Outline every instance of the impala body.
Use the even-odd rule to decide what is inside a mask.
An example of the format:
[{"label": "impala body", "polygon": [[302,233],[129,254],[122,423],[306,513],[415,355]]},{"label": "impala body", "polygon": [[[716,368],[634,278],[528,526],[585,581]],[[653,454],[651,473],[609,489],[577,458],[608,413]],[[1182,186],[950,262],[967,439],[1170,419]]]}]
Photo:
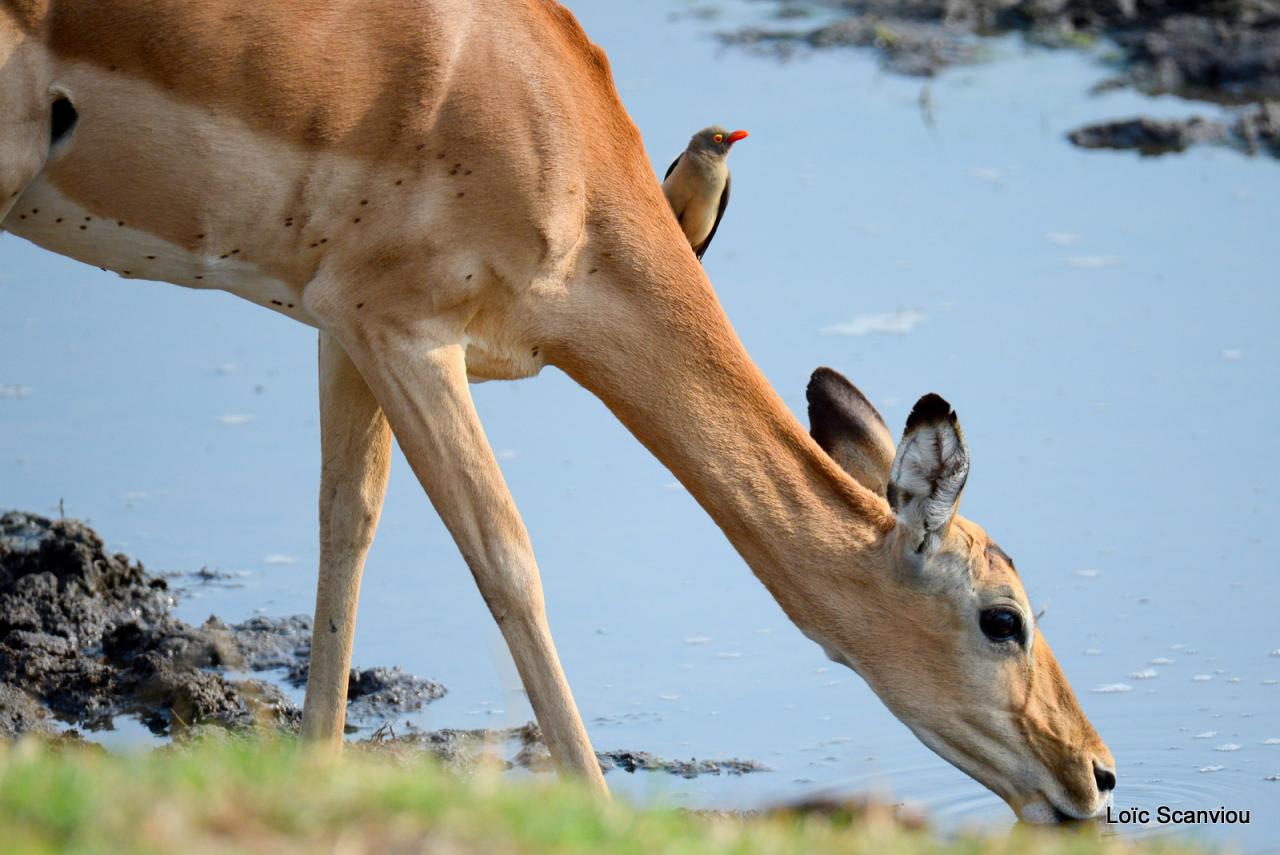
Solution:
[{"label": "impala body", "polygon": [[1012,563],[979,526],[955,515],[969,462],[956,415],[935,395],[920,400],[897,449],[873,407],[835,372],[818,371],[809,387],[813,436],[804,431],[743,350],[663,196],[637,132],[616,94],[606,59],[567,11],[549,0],[200,0],[0,0],[0,222],[3,228],[58,253],[135,278],[225,290],[319,329],[322,454],[319,582],[303,733],[323,746],[340,746],[360,575],[382,506],[392,431],[453,536],[506,640],[556,763],[603,790],[603,779],[555,652],[530,542],[472,406],[467,380],[523,378],[554,364],[597,395],[697,498],[794,622],[832,657],[857,670],[897,716],[934,750],[1000,795],[1025,819],[1097,816],[1114,786],[1113,760],[1084,715],[1042,636]]}]

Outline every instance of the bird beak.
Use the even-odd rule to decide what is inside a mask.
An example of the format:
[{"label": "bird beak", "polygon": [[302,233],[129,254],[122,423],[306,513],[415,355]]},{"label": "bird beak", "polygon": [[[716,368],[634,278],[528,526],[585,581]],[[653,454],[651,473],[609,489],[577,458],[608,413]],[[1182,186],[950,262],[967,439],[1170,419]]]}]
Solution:
[{"label": "bird beak", "polygon": [[749,135],[746,130],[735,130],[728,136],[727,141],[732,144],[748,137]]}]

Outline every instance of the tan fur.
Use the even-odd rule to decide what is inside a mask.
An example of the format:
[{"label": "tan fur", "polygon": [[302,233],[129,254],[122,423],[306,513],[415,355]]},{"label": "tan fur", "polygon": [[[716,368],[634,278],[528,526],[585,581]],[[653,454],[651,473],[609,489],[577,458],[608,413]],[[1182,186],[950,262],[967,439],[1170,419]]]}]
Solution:
[{"label": "tan fur", "polygon": [[[1000,589],[1031,619],[1026,594],[981,529],[957,516],[922,570],[903,549],[902,527],[882,496],[853,480],[803,431],[744,351],[668,208],[634,127],[617,97],[606,61],[565,9],[545,0],[285,0],[251,3],[246,0],[0,0],[0,220],[5,228],[56,251],[130,276],[222,288],[321,328],[322,428],[321,565],[305,732],[325,745],[339,745],[359,578],[387,477],[388,424],[457,542],[506,638],[556,763],[603,789],[603,781],[552,643],[530,542],[471,404],[466,378],[516,378],[555,364],[596,394],[689,489],[800,628],[863,675],[894,712],[936,750],[1003,796],[1022,816],[1043,816],[1049,805],[1076,816],[1094,815],[1106,799],[1092,785],[1092,763],[1112,763],[1039,635],[1026,655],[994,655],[976,629],[976,605]],[[49,152],[49,103],[70,97],[80,120],[69,140]],[[882,485],[884,471],[861,476]]]}]

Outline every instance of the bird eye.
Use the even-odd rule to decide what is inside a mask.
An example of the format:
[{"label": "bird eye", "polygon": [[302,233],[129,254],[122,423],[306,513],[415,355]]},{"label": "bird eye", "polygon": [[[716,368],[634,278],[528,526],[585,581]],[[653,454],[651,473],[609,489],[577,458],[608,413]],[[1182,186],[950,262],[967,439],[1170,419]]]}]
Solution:
[{"label": "bird eye", "polygon": [[1023,634],[1022,618],[1016,610],[1005,607],[996,607],[982,610],[980,614],[979,624],[982,631],[989,639],[995,642],[1021,641]]},{"label": "bird eye", "polygon": [[713,139],[715,143],[720,143],[724,140],[724,135],[718,133],[714,135]]}]

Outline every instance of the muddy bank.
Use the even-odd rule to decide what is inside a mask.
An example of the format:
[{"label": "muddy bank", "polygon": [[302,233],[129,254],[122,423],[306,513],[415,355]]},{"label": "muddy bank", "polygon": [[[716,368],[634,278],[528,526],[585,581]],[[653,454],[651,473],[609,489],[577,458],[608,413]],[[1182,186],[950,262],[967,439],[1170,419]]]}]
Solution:
[{"label": "muddy bank", "polygon": [[[856,47],[876,50],[887,70],[930,78],[950,67],[981,61],[987,54],[982,37],[1017,33],[1046,46],[1088,48],[1104,38],[1119,51],[1120,73],[1104,82],[1098,89],[1132,86],[1149,94],[1168,94],[1231,105],[1280,103],[1280,0],[1219,0],[1212,2],[1148,0],[767,0],[774,9],[774,23],[721,33],[722,41],[784,58],[804,50]],[[1120,121],[1102,125],[1130,125],[1081,135],[1083,139],[1096,140],[1107,134],[1119,141],[1143,137],[1142,145],[1085,145],[1089,147],[1134,147],[1149,152],[1179,151],[1198,142],[1221,142],[1247,152],[1279,155],[1273,141],[1258,133],[1257,113],[1211,120],[1187,119],[1184,128],[1158,127],[1157,120],[1139,119],[1147,128]]]},{"label": "muddy bank", "polygon": [[[443,729],[431,731],[409,730],[398,735],[393,727],[385,727],[358,745],[362,749],[403,758],[423,753],[432,755],[452,768],[468,770],[487,762],[505,769],[518,768],[536,772],[553,771],[551,758],[537,724],[530,722],[520,727],[501,729]],[[615,770],[630,773],[641,771],[666,773],[689,779],[705,775],[739,775],[771,770],[754,760],[726,759],[666,759],[644,751],[615,750],[595,752],[605,774]]]},{"label": "muddy bank", "polygon": [[[122,554],[108,554],[98,534],[82,523],[11,511],[0,517],[0,739],[27,734],[78,736],[80,731],[109,730],[118,716],[136,717],[158,736],[178,738],[219,732],[242,733],[263,729],[296,733],[302,712],[280,686],[304,687],[312,637],[309,616],[258,617],[233,625],[212,617],[197,627],[177,619],[171,613],[176,594],[169,583]],[[392,666],[351,670],[347,712],[348,728],[378,726],[360,747],[400,756],[429,753],[455,768],[469,768],[489,760],[505,768],[550,771],[550,757],[536,724],[504,730],[422,729],[391,723],[445,695],[445,687]],[[603,770],[654,771],[689,777],[762,771],[766,768],[752,760],[667,760],[641,750],[597,752]],[[208,582],[208,571],[198,571],[193,577]],[[242,678],[246,673],[262,674],[270,679]]]},{"label": "muddy bank", "polygon": [[1237,114],[1229,120],[1217,120],[1194,116],[1184,119],[1157,119],[1142,117],[1089,124],[1071,131],[1066,137],[1079,147],[1135,150],[1146,156],[1151,156],[1182,151],[1194,145],[1211,144],[1231,147],[1249,154],[1267,154],[1280,158],[1280,102],[1246,110]]},{"label": "muddy bank", "polygon": [[1101,37],[1111,40],[1122,52],[1126,78],[1145,91],[1243,103],[1280,96],[1280,0],[1219,0],[1215,2],[1148,0],[770,0],[778,24],[746,27],[720,35],[725,42],[759,48],[784,55],[803,48],[870,47],[879,51],[888,67],[902,73],[932,76],[953,65],[973,61],[981,56],[980,37],[1021,32],[1039,44],[1088,47]]},{"label": "muddy bank", "polygon": [[[89,730],[109,729],[115,716],[134,716],[157,735],[174,736],[195,725],[216,725],[231,729],[265,726],[294,731],[300,721],[300,710],[273,681],[235,678],[232,673],[280,671],[288,684],[303,686],[310,643],[310,619],[304,615],[278,619],[258,618],[230,626],[213,617],[197,628],[171,616],[175,596],[167,581],[147,573],[143,566],[123,555],[107,553],[99,536],[77,520],[55,520],[13,511],[0,517],[0,736],[65,730],[67,726]],[[364,724],[410,712],[445,694],[443,686],[393,669],[375,668],[351,671],[349,720]]]}]

